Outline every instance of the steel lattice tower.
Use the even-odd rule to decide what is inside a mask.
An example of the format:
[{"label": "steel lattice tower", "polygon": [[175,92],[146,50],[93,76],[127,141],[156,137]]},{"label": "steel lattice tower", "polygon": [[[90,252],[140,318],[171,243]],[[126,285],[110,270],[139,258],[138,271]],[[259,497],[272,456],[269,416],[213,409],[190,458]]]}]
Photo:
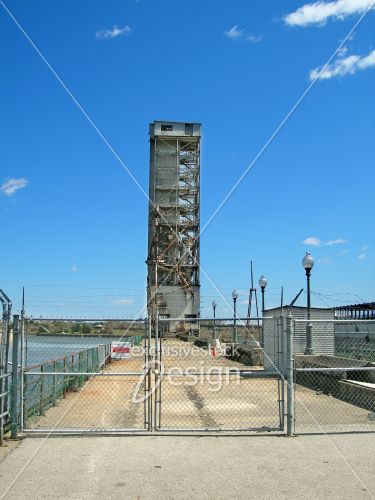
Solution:
[{"label": "steel lattice tower", "polygon": [[[200,258],[200,245],[199,241],[200,221],[200,124],[156,121],[150,125],[150,170],[148,244],[148,297],[149,313],[154,320],[156,315],[177,318],[197,318],[199,314],[200,300],[200,280],[199,276]],[[174,331],[179,328],[179,324],[171,324],[170,329]]]}]

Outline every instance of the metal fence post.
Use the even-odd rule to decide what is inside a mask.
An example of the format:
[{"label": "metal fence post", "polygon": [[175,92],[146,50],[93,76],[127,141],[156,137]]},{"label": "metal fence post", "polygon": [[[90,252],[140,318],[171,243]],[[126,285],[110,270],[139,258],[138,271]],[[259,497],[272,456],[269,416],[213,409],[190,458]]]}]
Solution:
[{"label": "metal fence post", "polygon": [[293,340],[293,329],[292,324],[293,320],[290,310],[287,317],[287,328],[286,332],[287,336],[287,436],[294,436],[295,430],[295,412],[294,389],[294,363]]},{"label": "metal fence post", "polygon": [[148,405],[148,432],[152,432],[153,428],[152,407],[152,370],[150,366],[149,366],[147,371],[147,375],[148,395],[147,399]]},{"label": "metal fence post", "polygon": [[56,396],[56,374],[55,376],[56,370],[56,361],[53,361],[52,369],[54,374],[52,377],[52,403],[55,407],[58,396],[57,394]]},{"label": "metal fence post", "polygon": [[0,370],[0,423],[0,446],[3,446],[4,442],[4,414],[3,416],[4,410],[4,404],[5,393],[4,386],[5,388],[5,384],[2,382],[5,381],[5,374],[3,374]]},{"label": "metal fence post", "polygon": [[[66,393],[67,386],[66,382],[66,378],[64,374],[63,379],[63,397],[65,397]],[[67,361],[66,354],[63,359],[63,372],[65,373],[67,370]]]},{"label": "metal fence post", "polygon": [[158,430],[160,427],[160,378],[160,374],[159,369],[155,369],[154,371],[153,369],[154,374],[155,392],[154,391],[155,397],[155,415],[154,426],[154,430]]},{"label": "metal fence post", "polygon": [[39,404],[39,415],[44,415],[44,376],[43,374],[44,370],[44,366],[43,363],[40,367],[40,373],[41,371],[40,380],[40,391],[39,395],[40,399]]},{"label": "metal fence post", "polygon": [[17,439],[18,421],[17,409],[18,391],[18,358],[19,322],[19,315],[13,315],[13,335],[12,358],[12,380],[11,403],[11,439]]}]

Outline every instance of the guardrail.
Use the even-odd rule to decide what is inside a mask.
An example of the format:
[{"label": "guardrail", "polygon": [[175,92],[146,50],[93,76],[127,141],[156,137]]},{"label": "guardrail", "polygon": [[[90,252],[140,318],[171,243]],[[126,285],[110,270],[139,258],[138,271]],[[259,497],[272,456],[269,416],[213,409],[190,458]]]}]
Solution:
[{"label": "guardrail", "polygon": [[7,388],[7,378],[11,377],[10,373],[0,374],[0,446],[2,446],[4,442],[4,429],[5,417],[9,417],[9,405],[7,404],[7,400],[9,396],[9,391]]},{"label": "guardrail", "polygon": [[[44,415],[48,408],[55,406],[58,400],[64,398],[67,392],[78,390],[89,377],[87,373],[97,373],[104,366],[110,362],[111,344],[103,344],[91,348],[71,353],[62,357],[28,367],[26,372],[23,375],[23,417],[25,421],[35,415]],[[62,378],[57,375],[65,372],[70,375]],[[16,409],[18,417],[21,414],[20,407]]]}]

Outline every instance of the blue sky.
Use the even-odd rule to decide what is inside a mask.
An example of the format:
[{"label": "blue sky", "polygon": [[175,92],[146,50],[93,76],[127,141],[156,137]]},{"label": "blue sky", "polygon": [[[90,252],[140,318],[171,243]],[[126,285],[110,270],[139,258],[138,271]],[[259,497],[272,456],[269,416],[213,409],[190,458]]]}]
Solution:
[{"label": "blue sky", "polygon": [[[310,250],[316,261],[312,276],[313,302],[317,306],[342,304],[374,299],[374,195],[375,72],[374,11],[369,11],[329,65],[320,71],[365,12],[370,0],[342,0],[312,6],[302,1],[279,2],[196,1],[159,0],[34,2],[9,0],[4,3],[146,191],[148,184],[148,124],[154,120],[201,121],[203,128],[202,151],[201,220],[204,225],[316,76],[320,77],[201,236],[202,316],[209,315],[211,300],[218,300],[218,316],[228,315],[228,307],[220,293],[229,299],[233,288],[240,289],[240,314],[245,314],[249,280],[249,261],[253,259],[256,281],[262,273],[268,278],[266,305],[278,305],[282,284],[287,302],[306,284],[301,259]],[[27,312],[37,315],[138,316],[144,303],[147,214],[148,201],[12,19],[0,1],[1,79],[0,212],[1,216],[0,285],[19,307],[22,286],[26,286]]]}]

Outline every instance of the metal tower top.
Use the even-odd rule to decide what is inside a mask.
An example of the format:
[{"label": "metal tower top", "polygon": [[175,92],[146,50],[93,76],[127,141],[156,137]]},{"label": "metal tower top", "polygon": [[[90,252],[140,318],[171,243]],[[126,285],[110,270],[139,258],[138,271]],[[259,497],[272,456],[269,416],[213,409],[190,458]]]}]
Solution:
[{"label": "metal tower top", "polygon": [[150,137],[152,140],[155,136],[186,137],[201,137],[201,123],[172,122],[168,121],[153,121],[155,122],[150,124]]}]

